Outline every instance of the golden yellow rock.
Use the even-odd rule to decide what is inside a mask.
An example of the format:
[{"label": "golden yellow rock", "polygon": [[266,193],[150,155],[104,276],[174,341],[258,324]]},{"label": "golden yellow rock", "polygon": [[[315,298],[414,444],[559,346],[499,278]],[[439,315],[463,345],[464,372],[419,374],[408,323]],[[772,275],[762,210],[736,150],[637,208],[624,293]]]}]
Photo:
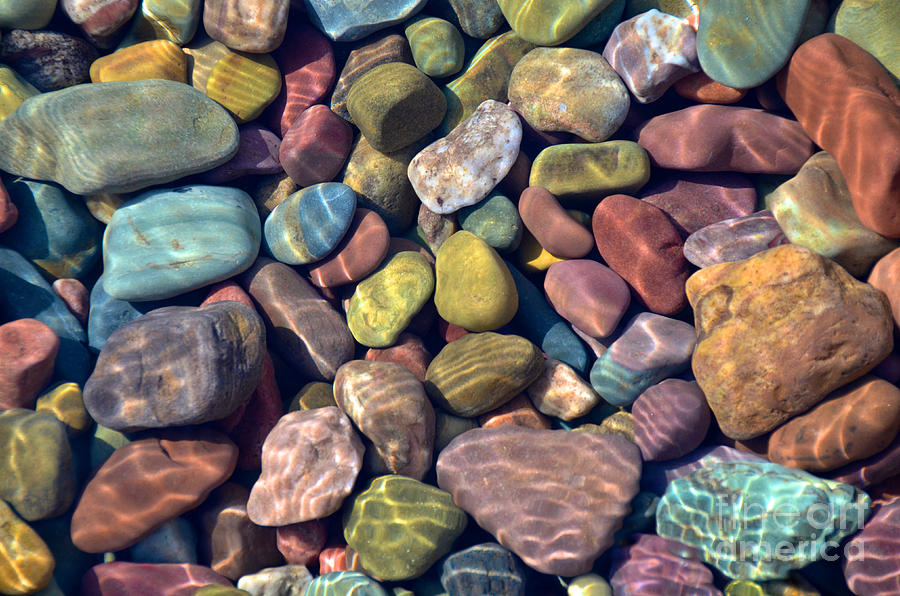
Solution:
[{"label": "golden yellow rock", "polygon": [[527,229],[523,231],[522,240],[517,252],[519,264],[525,272],[532,273],[537,273],[546,271],[552,264],[565,260],[555,256],[541,246],[535,237],[527,230]]},{"label": "golden yellow rock", "polygon": [[108,224],[114,213],[123,202],[121,195],[112,193],[100,193],[85,197],[86,206],[93,217],[104,224]]},{"label": "golden yellow rock", "polygon": [[34,409],[38,412],[47,412],[53,415],[63,423],[69,436],[81,435],[90,428],[92,421],[85,408],[81,389],[77,383],[71,382],[58,385],[38,398]]},{"label": "golden yellow rock", "polygon": [[92,63],[90,70],[91,81],[95,83],[115,81],[131,81],[149,79],[165,79],[187,83],[187,57],[179,46],[169,40],[155,40],[141,43],[121,49],[113,53],[99,58]]},{"label": "golden yellow rock", "polygon": [[337,405],[335,401],[332,384],[324,382],[309,382],[303,386],[291,401],[287,411],[307,410]]},{"label": "golden yellow rock", "polygon": [[0,64],[0,122],[11,114],[26,99],[40,93],[36,88],[22,78],[12,69],[6,65]]},{"label": "golden yellow rock", "polygon": [[11,595],[21,595],[32,594],[45,587],[50,583],[55,563],[52,553],[37,533],[26,523],[20,519],[4,501],[0,499],[0,594]]}]

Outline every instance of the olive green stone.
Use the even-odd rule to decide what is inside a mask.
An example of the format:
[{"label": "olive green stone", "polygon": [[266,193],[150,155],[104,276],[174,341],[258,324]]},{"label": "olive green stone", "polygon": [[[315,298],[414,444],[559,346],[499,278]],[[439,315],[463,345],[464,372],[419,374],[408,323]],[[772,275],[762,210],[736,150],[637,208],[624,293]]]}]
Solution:
[{"label": "olive green stone", "polygon": [[499,252],[512,251],[517,248],[521,240],[524,227],[515,204],[506,197],[496,193],[474,205],[462,208],[456,213],[458,222],[461,228],[477,236]]},{"label": "olive green stone", "polygon": [[57,5],[57,0],[0,0],[0,29],[25,29],[29,30],[40,29],[49,24]]},{"label": "olive green stone", "polygon": [[69,436],[77,436],[87,432],[93,422],[85,408],[81,389],[78,384],[69,382],[60,384],[38,398],[34,409],[38,412],[46,412],[55,416],[59,421],[63,423]]},{"label": "olive green stone", "polygon": [[21,409],[14,409],[0,413],[0,499],[6,500],[20,516],[29,521],[39,520],[60,515],[68,509],[75,497],[76,481],[71,451],[64,425],[51,414]]},{"label": "olive green stone", "polygon": [[606,195],[619,193],[632,194],[648,182],[651,170],[649,158],[645,150],[635,142],[617,140],[600,143],[568,144],[553,145],[540,152],[533,162],[528,185],[544,187],[559,199],[596,199]]},{"label": "olive green stone", "polygon": [[518,309],[518,296],[512,276],[502,259],[493,248],[480,238],[467,231],[458,231],[445,241],[437,252],[435,265],[436,283],[434,302],[439,315],[447,321],[471,331],[487,331],[497,329],[510,322]]},{"label": "olive green stone", "polygon": [[334,398],[332,383],[322,382],[309,382],[302,387],[294,397],[289,404],[288,411],[307,410],[337,405]]},{"label": "olive green stone", "polygon": [[891,74],[900,86],[900,3],[896,0],[844,0],[832,16],[827,29],[848,38],[874,56]]},{"label": "olive green stone", "polygon": [[0,121],[6,118],[13,112],[27,99],[40,93],[37,89],[20,76],[11,68],[0,63]]},{"label": "olive green stone", "polygon": [[55,564],[54,557],[44,541],[40,537],[29,525],[20,519],[4,501],[0,499],[0,594],[32,594],[46,587],[51,581]]},{"label": "olive green stone", "polygon": [[595,17],[610,4],[612,0],[583,0],[567,2],[556,0],[499,0],[499,4],[504,15],[512,28],[524,39],[541,46],[554,46],[563,43],[578,33]]},{"label": "olive green stone", "polygon": [[431,77],[443,77],[455,74],[462,68],[464,59],[465,49],[464,41],[461,34],[452,23],[439,18],[423,16],[408,23],[405,28],[405,34],[409,42],[415,64],[422,72]]},{"label": "olive green stone", "polygon": [[435,428],[434,451],[435,455],[445,447],[457,436],[467,431],[479,426],[477,420],[458,416],[451,414],[438,408],[435,412]]},{"label": "olive green stone", "polygon": [[414,143],[436,128],[444,118],[446,110],[446,100],[438,87],[421,71],[411,65],[400,62],[381,64],[367,72],[354,83],[348,95],[347,107],[352,119],[368,142],[377,150],[383,152],[393,152]]},{"label": "olive green stone", "polygon": [[192,596],[251,596],[250,592],[241,589],[220,585],[212,584],[199,588]]},{"label": "olive green stone", "polygon": [[344,537],[350,547],[358,553],[361,566],[378,580],[395,581],[416,578],[424,573],[442,556],[449,552],[455,539],[463,533],[467,524],[467,514],[454,504],[450,493],[405,476],[389,475],[375,478],[366,490],[354,499],[348,513],[344,527]]},{"label": "olive green stone", "polygon": [[627,0],[627,2],[622,20],[626,20],[645,12],[654,9],[682,18],[686,18],[698,11],[699,0]]},{"label": "olive green stone", "polygon": [[347,312],[348,326],[355,339],[364,346],[380,348],[393,345],[414,317],[431,297],[435,283],[431,265],[423,255],[417,252],[403,251],[392,256],[375,272],[358,284],[349,304]]},{"label": "olive green stone", "polygon": [[475,417],[501,406],[513,398],[539,377],[543,370],[544,362],[542,351],[527,339],[514,335],[503,335],[489,332],[468,334],[444,347],[432,361],[426,371],[425,388],[432,400],[442,408],[458,416]]},{"label": "olive green stone", "polygon": [[91,437],[89,452],[91,466],[91,470],[97,470],[112,454],[117,449],[131,443],[130,439],[122,433],[99,424],[97,424]]}]

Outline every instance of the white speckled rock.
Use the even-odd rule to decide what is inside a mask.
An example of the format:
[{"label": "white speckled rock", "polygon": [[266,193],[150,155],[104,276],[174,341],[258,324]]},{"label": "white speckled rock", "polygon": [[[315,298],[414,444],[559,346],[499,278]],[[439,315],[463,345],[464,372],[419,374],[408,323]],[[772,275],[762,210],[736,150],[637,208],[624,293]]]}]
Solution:
[{"label": "white speckled rock", "polygon": [[450,214],[464,207],[473,205],[485,198],[498,182],[506,176],[517,158],[522,135],[522,128],[518,115],[505,104],[492,100],[486,100],[479,105],[474,114],[451,131],[449,135],[427,146],[413,158],[408,168],[408,176],[413,187],[423,204],[435,213]]},{"label": "white speckled rock", "polygon": [[283,565],[285,566],[265,568],[255,573],[242,576],[237,583],[239,589],[247,591],[253,596],[301,596],[306,592],[306,588],[313,578],[308,569],[303,565]]}]

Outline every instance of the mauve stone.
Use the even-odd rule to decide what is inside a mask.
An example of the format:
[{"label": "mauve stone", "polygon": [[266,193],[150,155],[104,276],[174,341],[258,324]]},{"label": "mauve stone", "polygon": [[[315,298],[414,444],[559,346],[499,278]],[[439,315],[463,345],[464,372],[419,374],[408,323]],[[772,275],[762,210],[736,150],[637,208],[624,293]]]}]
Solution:
[{"label": "mauve stone", "polygon": [[284,136],[296,118],[311,106],[323,102],[335,81],[336,69],[334,54],[330,41],[316,29],[306,24],[293,24],[289,21],[290,30],[284,42],[273,54],[283,76],[283,83],[279,95],[267,109],[266,113],[270,127]]},{"label": "mauve stone", "polygon": [[311,566],[318,561],[319,555],[322,551],[328,537],[328,526],[323,520],[317,519],[276,528],[277,548],[288,564]]},{"label": "mauve stone", "polygon": [[613,535],[629,510],[629,503],[637,493],[641,467],[640,453],[634,444],[618,436],[547,430],[531,430],[514,425],[488,429],[473,429],[457,437],[441,452],[436,465],[438,485],[453,494],[455,503],[471,515],[479,525],[496,537],[500,544],[520,556],[527,565],[542,573],[572,576],[588,572],[599,555],[613,544]]},{"label": "mauve stone", "polygon": [[71,21],[78,25],[88,38],[99,47],[108,48],[113,45],[119,29],[130,20],[140,3],[139,0],[60,0],[60,6]]},{"label": "mauve stone", "polygon": [[900,498],[894,498],[889,501],[875,504],[871,515],[860,532],[844,545],[842,552],[847,554],[842,560],[844,575],[848,586],[854,594],[870,596],[889,596],[900,592],[900,569],[897,565],[897,559],[900,554]]},{"label": "mauve stone", "polygon": [[12,227],[16,222],[18,218],[18,210],[16,206],[11,200],[8,192],[2,180],[0,180],[0,234]]},{"label": "mauve stone", "polygon": [[81,596],[146,596],[150,594],[157,596],[194,596],[200,588],[211,584],[229,587],[233,585],[227,579],[207,567],[191,564],[151,564],[117,561],[96,565],[87,571],[81,581]]},{"label": "mauve stone", "polygon": [[651,534],[637,534],[632,537],[633,544],[614,550],[610,577],[610,584],[615,595],[668,596],[679,594],[694,596],[721,596],[722,592],[715,587],[712,571],[703,564],[702,554],[699,550],[675,541]]},{"label": "mauve stone", "polygon": [[587,415],[592,409],[602,401],[600,397],[589,383],[583,379],[576,371],[566,364],[552,358],[546,358],[544,362],[544,369],[541,375],[527,387],[526,393],[538,411],[549,416],[553,416],[567,421]]},{"label": "mauve stone", "polygon": [[210,184],[221,184],[248,175],[255,175],[276,174],[282,172],[282,166],[279,162],[279,155],[280,147],[283,141],[273,132],[261,125],[254,122],[240,126],[238,130],[239,136],[238,152],[230,160],[202,175],[203,181]]},{"label": "mauve stone", "polygon": [[892,251],[877,261],[868,276],[867,283],[884,292],[890,302],[892,313],[896,326],[900,325],[900,248]]},{"label": "mauve stone", "polygon": [[878,454],[891,444],[900,429],[900,389],[884,380],[868,375],[835,391],[810,410],[791,419],[772,433],[768,441],[768,460],[782,465],[806,470],[815,474],[832,470],[844,465]]},{"label": "mauve stone", "polygon": [[268,526],[281,526],[325,517],[338,510],[344,499],[351,491],[362,464],[364,448],[349,419],[336,407],[331,406],[310,410],[290,412],[284,415],[268,436],[263,447],[262,474],[254,485],[247,506],[250,519],[256,524]]},{"label": "mauve stone", "polygon": [[592,219],[592,229],[599,253],[613,271],[619,274],[630,286],[639,300],[650,310],[657,314],[670,315],[681,311],[688,303],[683,287],[690,274],[688,263],[684,256],[682,239],[670,218],[659,208],[630,196],[618,194],[606,198],[595,208]]},{"label": "mauve stone", "polygon": [[116,450],[88,483],[73,513],[71,525],[71,539],[78,549],[92,554],[122,550],[139,542],[165,523],[200,505],[211,491],[224,482],[234,471],[238,453],[236,446],[223,435],[204,428],[164,430],[159,435],[134,441]]},{"label": "mauve stone", "polygon": [[240,282],[259,305],[269,330],[268,336],[275,348],[286,361],[311,379],[318,380],[332,380],[338,367],[353,357],[354,342],[343,316],[339,313],[303,278],[288,265],[262,258],[240,277]]},{"label": "mauve stone", "polygon": [[558,258],[567,259],[579,259],[587,255],[594,247],[593,237],[590,231],[569,215],[556,199],[547,189],[540,187],[528,187],[522,193],[518,202],[518,210],[524,224],[543,248]]},{"label": "mauve stone", "polygon": [[878,484],[900,474],[900,435],[898,435],[890,445],[879,453],[859,461],[853,462],[836,470],[821,474],[823,477],[853,485],[864,489],[870,486]]},{"label": "mauve stone", "polygon": [[370,348],[366,353],[364,359],[375,362],[392,362],[406,367],[420,382],[424,383],[427,368],[431,361],[432,357],[421,338],[411,333],[405,332],[399,336],[397,343],[388,348]]},{"label": "mauve stone", "polygon": [[4,34],[0,43],[0,60],[14,69],[22,78],[42,92],[51,91],[90,81],[89,73],[90,65],[98,56],[97,50],[84,40],[66,34],[47,31],[32,32],[17,29]]},{"label": "mauve stone", "polygon": [[353,219],[343,239],[329,256],[307,269],[312,283],[319,287],[333,288],[362,280],[375,270],[385,258],[390,244],[390,234],[384,221],[376,212],[358,207]]},{"label": "mauve stone", "polygon": [[746,90],[731,88],[715,81],[701,71],[689,75],[676,81],[674,85],[674,91],[680,96],[698,103],[731,105],[741,100],[747,94]]},{"label": "mauve stone", "polygon": [[204,0],[203,23],[206,33],[212,38],[224,44],[233,50],[258,53],[272,52],[280,46],[284,38],[288,20],[289,0],[269,0],[265,2],[259,2],[255,0]]},{"label": "mauve stone", "polygon": [[757,196],[753,182],[748,177],[738,173],[680,173],[674,172],[663,180],[641,190],[640,198],[666,212],[678,225],[684,237],[704,227],[721,221],[751,215],[756,208]]},{"label": "mauve stone", "polygon": [[888,238],[900,238],[900,208],[896,199],[900,189],[900,90],[887,70],[869,53],[843,36],[827,33],[813,38],[797,48],[786,68],[778,75],[777,84],[779,92],[804,129],[818,145],[834,157],[847,182],[854,207],[863,225]]},{"label": "mauve stone", "polygon": [[613,270],[593,260],[587,259],[574,259],[557,262],[551,265],[546,274],[544,281],[544,287],[548,300],[558,314],[591,337],[607,337],[614,332],[630,303],[630,290],[625,281]]},{"label": "mauve stone", "polygon": [[702,268],[721,263],[742,260],[767,249],[789,242],[774,217],[771,211],[765,210],[742,217],[729,219],[709,225],[691,234],[685,241],[683,251],[687,260],[698,267]]},{"label": "mauve stone", "polygon": [[654,166],[678,170],[715,172],[726,171],[749,173],[795,174],[814,151],[814,145],[797,122],[756,109],[705,104],[693,106],[654,117],[637,129],[637,142],[647,151]]},{"label": "mauve stone", "polygon": [[279,156],[281,166],[296,184],[302,187],[310,186],[319,183],[332,181],[340,172],[351,151],[354,136],[352,126],[325,106],[320,104],[310,107],[297,117],[285,134],[281,144]]},{"label": "mauve stone", "polygon": [[483,428],[490,428],[508,425],[518,426],[535,430],[548,430],[552,427],[550,420],[536,409],[524,394],[520,394],[501,406],[478,417],[479,426]]},{"label": "mauve stone", "polygon": [[36,319],[24,318],[0,325],[0,411],[19,408],[32,408],[40,391],[50,379],[53,372],[55,359],[60,345],[60,339],[52,329]]},{"label": "mauve stone", "polygon": [[634,403],[631,411],[634,420],[635,440],[645,461],[658,461],[674,459],[688,454],[703,442],[711,421],[711,413],[704,394],[696,382],[690,382],[679,379],[667,379],[643,391]]},{"label": "mauve stone", "polygon": [[83,283],[77,279],[71,278],[62,278],[54,281],[52,285],[53,292],[65,303],[69,310],[78,320],[83,326],[87,325],[89,313],[89,292]]}]

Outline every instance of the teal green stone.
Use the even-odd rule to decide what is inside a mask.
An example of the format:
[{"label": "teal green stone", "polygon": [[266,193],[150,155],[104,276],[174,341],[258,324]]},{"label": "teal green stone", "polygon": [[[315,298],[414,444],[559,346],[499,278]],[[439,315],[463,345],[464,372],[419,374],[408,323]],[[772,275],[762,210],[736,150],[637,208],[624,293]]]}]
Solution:
[{"label": "teal green stone", "polygon": [[357,195],[348,185],[336,182],[326,182],[304,188],[292,194],[269,214],[264,225],[264,247],[274,258],[286,264],[297,265],[313,263],[327,256],[343,238],[351,223],[357,206]]},{"label": "teal green stone", "polygon": [[25,29],[29,30],[40,29],[48,25],[56,8],[57,0],[0,0],[0,29]]},{"label": "teal green stone", "polygon": [[888,71],[900,86],[900,3],[895,0],[844,0],[833,14],[828,26],[828,30],[848,38],[874,56]]},{"label": "teal green stone", "polygon": [[729,87],[744,89],[758,86],[770,78],[785,65],[795,47],[805,22],[810,0],[794,0],[787,2],[780,0],[701,0],[697,38],[698,57],[703,71],[714,80]]},{"label": "teal green stone", "polygon": [[[614,0],[597,15],[588,25],[572,38],[565,43],[566,47],[585,48],[606,42],[617,25],[622,21],[622,17],[626,4],[626,0]],[[603,48],[599,47],[596,51],[601,52]]]},{"label": "teal green stone", "polygon": [[83,84],[31,97],[0,124],[0,169],[16,175],[43,181],[55,181],[74,194],[90,195],[103,192],[124,193],[168,182],[214,168],[236,155],[239,139],[237,125],[225,109],[202,93],[183,83],[153,79],[137,81]]},{"label": "teal green stone", "polygon": [[147,192],[117,209],[107,226],[103,239],[104,289],[113,298],[129,301],[143,301],[169,298],[237,275],[251,266],[257,257],[261,239],[261,228],[257,211],[252,199],[243,190],[227,187],[196,185]]},{"label": "teal green stone", "polygon": [[479,237],[496,250],[502,252],[514,251],[518,246],[522,238],[523,224],[519,215],[516,205],[506,197],[498,193],[494,193],[475,205],[462,208],[456,213],[458,222],[461,228]]},{"label": "teal green stone", "polygon": [[465,46],[462,36],[453,24],[445,20],[433,17],[421,16],[406,24],[405,33],[408,40],[416,66],[427,75],[433,77],[443,77],[455,74],[461,70],[465,56]]},{"label": "teal green stone", "polygon": [[99,263],[100,249],[99,244],[100,230],[96,220],[91,216],[82,199],[75,197],[56,185],[30,181],[19,178],[4,183],[19,213],[17,223],[6,232],[0,235],[0,242],[15,249],[51,278],[72,278],[83,279]]},{"label": "teal green stone", "polygon": [[307,585],[303,596],[388,596],[388,592],[376,581],[357,571],[340,571],[323,574],[317,577]]},{"label": "teal green stone", "polygon": [[871,500],[867,494],[850,485],[823,479],[802,471],[767,462],[745,462],[720,462],[671,482],[657,508],[656,520],[658,535],[700,549],[704,560],[717,568],[728,577],[735,579],[764,580],[785,578],[792,569],[798,569],[837,551],[841,540],[861,529],[870,512]]}]

